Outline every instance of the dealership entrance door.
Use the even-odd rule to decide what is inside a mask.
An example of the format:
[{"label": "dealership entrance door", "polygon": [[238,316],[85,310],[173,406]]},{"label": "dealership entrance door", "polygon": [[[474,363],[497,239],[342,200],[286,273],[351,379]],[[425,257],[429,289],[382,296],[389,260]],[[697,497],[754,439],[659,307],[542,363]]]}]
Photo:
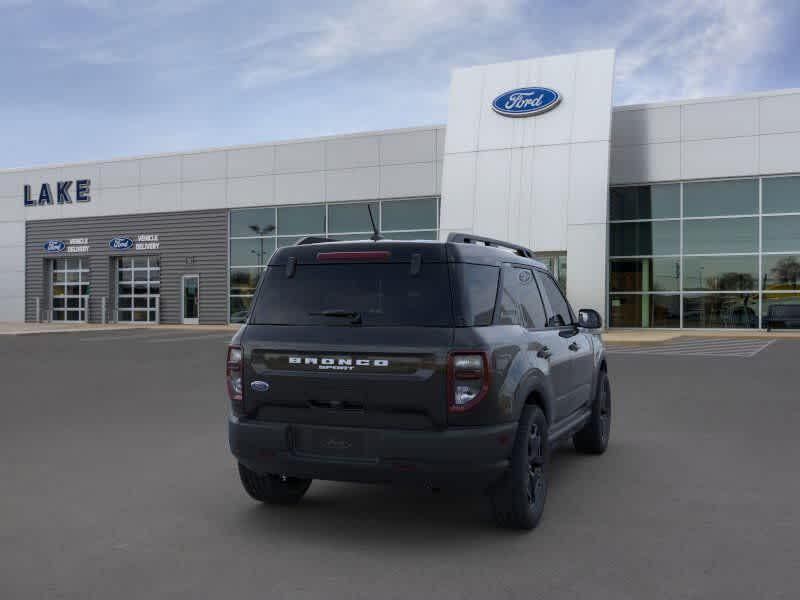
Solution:
[{"label": "dealership entrance door", "polygon": [[199,275],[195,274],[183,275],[182,280],[182,322],[185,324],[199,324]]},{"label": "dealership entrance door", "polygon": [[64,258],[51,261],[51,300],[52,320],[64,322],[86,322],[88,302],[90,291],[90,271],[88,267],[88,258]]},{"label": "dealership entrance door", "polygon": [[155,323],[159,322],[161,277],[160,256],[138,256],[136,257],[120,257],[116,258],[117,266],[117,322],[123,322]]}]

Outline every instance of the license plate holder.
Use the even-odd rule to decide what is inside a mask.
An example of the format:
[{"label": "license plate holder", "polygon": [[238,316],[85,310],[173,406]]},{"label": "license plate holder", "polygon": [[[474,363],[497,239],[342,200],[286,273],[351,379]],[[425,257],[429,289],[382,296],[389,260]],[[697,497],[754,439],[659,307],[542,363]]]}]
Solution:
[{"label": "license plate holder", "polygon": [[329,458],[358,459],[362,460],[367,458],[367,444],[364,432],[348,429],[320,427],[321,428],[312,427],[308,428],[294,428],[293,450],[297,453]]}]

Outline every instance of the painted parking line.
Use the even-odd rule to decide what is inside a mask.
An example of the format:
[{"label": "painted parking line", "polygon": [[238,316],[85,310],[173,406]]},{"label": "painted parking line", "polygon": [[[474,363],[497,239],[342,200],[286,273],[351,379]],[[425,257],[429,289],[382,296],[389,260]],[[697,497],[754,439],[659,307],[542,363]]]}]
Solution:
[{"label": "painted parking line", "polygon": [[164,343],[210,339],[218,339],[222,341],[230,341],[234,334],[232,333],[213,333],[215,334],[196,335],[186,336],[188,335],[165,338],[148,339],[146,343]]},{"label": "painted parking line", "polygon": [[775,342],[777,340],[729,339],[693,339],[679,338],[674,341],[656,345],[641,346],[609,345],[608,352],[614,354],[657,355],[684,356],[708,356],[752,358]]}]

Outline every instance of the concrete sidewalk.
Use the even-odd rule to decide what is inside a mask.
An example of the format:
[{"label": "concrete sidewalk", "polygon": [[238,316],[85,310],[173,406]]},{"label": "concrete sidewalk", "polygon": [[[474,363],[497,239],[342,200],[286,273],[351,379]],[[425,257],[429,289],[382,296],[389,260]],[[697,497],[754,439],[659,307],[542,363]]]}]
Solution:
[{"label": "concrete sidewalk", "polygon": [[649,343],[655,344],[669,341],[679,337],[700,338],[762,339],[778,339],[782,338],[795,339],[800,339],[800,330],[767,331],[763,330],[693,330],[689,329],[677,330],[635,330],[614,329],[603,332],[603,340],[610,343],[632,344]]},{"label": "concrete sidewalk", "polygon": [[0,335],[28,335],[52,333],[85,332],[106,331],[127,330],[131,329],[136,330],[174,330],[191,332],[218,331],[222,332],[229,331],[235,332],[240,325],[198,325],[162,324],[158,325],[152,324],[133,324],[113,323],[109,324],[77,323],[34,323],[0,322]]}]

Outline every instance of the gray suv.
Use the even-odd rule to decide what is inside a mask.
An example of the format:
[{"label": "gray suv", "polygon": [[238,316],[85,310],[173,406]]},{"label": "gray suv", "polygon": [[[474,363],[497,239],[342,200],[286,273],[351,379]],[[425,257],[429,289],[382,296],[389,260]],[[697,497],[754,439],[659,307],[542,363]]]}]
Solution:
[{"label": "gray suv", "polygon": [[576,316],[554,278],[527,248],[477,236],[452,233],[447,241],[339,241],[311,238],[277,250],[262,276],[247,319],[228,349],[226,380],[230,402],[229,441],[245,491],[259,501],[285,504],[298,502],[314,479],[360,482],[413,482],[433,487],[456,486],[487,491],[498,524],[530,530],[540,521],[546,499],[549,450],[570,438],[578,452],[603,454],[609,441],[611,409],[610,389],[599,313],[581,309]]}]

